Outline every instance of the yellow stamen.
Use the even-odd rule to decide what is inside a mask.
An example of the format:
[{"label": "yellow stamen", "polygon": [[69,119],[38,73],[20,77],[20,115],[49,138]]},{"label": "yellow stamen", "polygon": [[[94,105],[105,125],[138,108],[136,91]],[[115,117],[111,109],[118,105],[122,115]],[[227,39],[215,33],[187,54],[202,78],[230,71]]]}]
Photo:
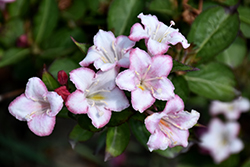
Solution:
[{"label": "yellow stamen", "polygon": [[88,98],[92,100],[99,101],[105,99],[105,97],[99,94],[96,94],[90,97]]}]

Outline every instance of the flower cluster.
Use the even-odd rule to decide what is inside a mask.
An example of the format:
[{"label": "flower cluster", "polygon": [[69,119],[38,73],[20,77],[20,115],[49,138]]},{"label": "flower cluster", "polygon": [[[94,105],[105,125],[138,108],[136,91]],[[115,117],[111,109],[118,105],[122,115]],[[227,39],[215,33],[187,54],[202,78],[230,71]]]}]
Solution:
[{"label": "flower cluster", "polygon": [[240,152],[243,148],[244,147],[242,141],[238,138],[237,137],[240,130],[240,126],[238,122],[236,120],[240,117],[240,113],[248,111],[250,108],[250,104],[249,100],[243,97],[240,97],[235,100],[231,102],[212,101],[210,108],[210,113],[215,116],[216,115],[220,113],[224,114],[228,121],[224,124],[220,119],[216,118],[212,119],[208,126],[208,132],[204,133],[201,137],[201,141],[200,146],[205,149],[209,151],[213,158],[216,163],[219,163],[228,158],[231,153],[236,153]]},{"label": "flower cluster", "polygon": [[[70,81],[75,85],[76,90],[70,94],[66,89],[67,75],[61,71],[58,80],[63,86],[55,90],[59,95],[52,92],[48,92],[41,80],[37,78],[33,78],[28,82],[25,95],[22,95],[12,102],[9,107],[10,113],[20,120],[26,120],[31,130],[36,134],[42,136],[49,135],[52,131],[55,121],[55,116],[62,107],[63,101],[70,112],[74,114],[87,114],[96,128],[102,128],[111,120],[112,112],[120,112],[129,107],[130,103],[123,90],[131,92],[131,102],[133,110],[149,115],[145,120],[146,127],[151,134],[147,144],[150,151],[158,149],[164,150],[169,147],[173,147],[177,145],[187,146],[189,133],[188,129],[194,126],[197,122],[199,118],[199,113],[194,110],[190,113],[184,110],[184,104],[181,98],[174,93],[174,86],[168,78],[173,66],[173,61],[171,55],[164,55],[170,46],[179,43],[185,48],[189,47],[187,40],[177,29],[173,29],[174,22],[172,20],[170,27],[157,20],[156,16],[148,15],[143,15],[142,13],[138,15],[144,27],[137,22],[131,29],[131,33],[129,37],[121,35],[116,38],[112,32],[100,30],[94,37],[94,45],[90,47],[85,58],[79,63],[82,67],[72,70],[69,74]],[[166,101],[165,109],[161,112],[154,112],[152,107],[157,100]],[[147,48],[147,52],[138,48],[133,48],[139,39],[145,39],[145,43]],[[93,64],[96,70],[88,68],[89,64]]]}]

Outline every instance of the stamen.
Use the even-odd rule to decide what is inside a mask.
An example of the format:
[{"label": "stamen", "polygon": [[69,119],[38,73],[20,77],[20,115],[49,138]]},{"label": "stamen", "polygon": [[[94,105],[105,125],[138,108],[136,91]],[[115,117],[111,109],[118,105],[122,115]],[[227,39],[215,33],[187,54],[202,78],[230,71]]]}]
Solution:
[{"label": "stamen", "polygon": [[114,43],[116,41],[112,41],[112,48],[114,52],[115,58],[114,58],[116,62],[118,60],[118,56],[116,51]]},{"label": "stamen", "polygon": [[49,112],[52,110],[48,109],[46,111],[47,116],[48,114],[49,116]]},{"label": "stamen", "polygon": [[143,77],[141,78],[144,79],[147,75],[147,74],[151,67],[151,65],[149,65]]},{"label": "stamen", "polygon": [[108,52],[104,49],[106,48],[101,47],[102,51],[103,51],[104,55],[106,58],[107,62],[113,62],[109,59],[111,58],[108,56]]},{"label": "stamen", "polygon": [[150,78],[143,80],[146,81],[159,80],[163,78],[161,77],[157,77],[153,78]]}]

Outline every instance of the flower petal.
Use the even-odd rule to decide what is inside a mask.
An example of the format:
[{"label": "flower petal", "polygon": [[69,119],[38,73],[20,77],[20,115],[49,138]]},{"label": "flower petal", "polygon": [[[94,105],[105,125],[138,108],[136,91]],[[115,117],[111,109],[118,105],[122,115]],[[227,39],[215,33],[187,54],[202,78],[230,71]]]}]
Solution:
[{"label": "flower petal", "polygon": [[239,139],[237,138],[233,140],[230,145],[230,152],[233,153],[237,153],[241,151],[244,147],[243,142]]},{"label": "flower petal", "polygon": [[115,81],[115,79],[118,73],[117,68],[113,68],[107,71],[98,71],[94,80],[96,82],[96,86],[92,87],[94,88],[90,90],[92,91],[97,90],[103,90],[103,89],[107,90],[111,90],[116,86]]},{"label": "flower petal", "polygon": [[126,36],[122,35],[121,35],[116,38],[116,42],[115,42],[116,44],[117,52],[127,51],[127,50],[132,48],[135,44],[135,42],[131,40]]},{"label": "flower petal", "polygon": [[83,114],[88,112],[88,107],[89,105],[87,101],[83,92],[79,90],[76,90],[76,91],[70,94],[67,99],[66,104],[65,104],[69,111],[70,111],[75,114]]},{"label": "flower petal", "polygon": [[93,46],[89,48],[86,56],[79,64],[84,67],[88,66],[95,61],[99,59],[101,59],[102,55],[102,53],[96,49],[96,46]]},{"label": "flower petal", "polygon": [[151,69],[152,69],[148,75],[153,76],[168,76],[171,70],[172,70],[173,64],[172,57],[167,55],[158,55],[153,57],[152,56],[152,60]]},{"label": "flower petal", "polygon": [[129,107],[129,102],[123,91],[122,91],[117,87],[116,87],[110,92],[105,92],[101,94],[106,98],[104,100],[107,104],[105,108],[109,109],[113,111],[120,111],[128,107]]},{"label": "flower petal", "polygon": [[168,114],[171,113],[176,113],[176,112],[184,110],[184,103],[182,99],[177,95],[175,95],[175,97],[167,102],[165,107],[163,111],[164,112]]},{"label": "flower petal", "polygon": [[138,16],[138,18],[140,18],[142,23],[145,27],[145,29],[150,30],[151,30],[152,33],[157,27],[159,23],[159,22],[156,16],[154,15],[149,15],[151,14],[145,15],[142,13],[141,12]]},{"label": "flower petal", "polygon": [[151,106],[152,106],[155,101],[155,98],[152,96],[150,91],[146,90],[142,90],[139,88],[137,88],[137,89],[131,92],[131,97],[132,105],[135,110],[137,110],[142,113],[145,110]]},{"label": "flower petal", "polygon": [[165,43],[159,42],[158,41],[151,39],[153,38],[149,38],[147,43],[147,47],[149,51],[152,55],[161,55],[167,52],[169,47],[171,47],[167,44],[169,43]]},{"label": "flower petal", "polygon": [[149,33],[148,35],[147,33],[143,28],[141,24],[137,23],[135,23],[132,27],[130,32],[129,39],[133,41],[138,41],[142,39],[146,39],[150,37]]},{"label": "flower petal", "polygon": [[160,149],[163,150],[167,149],[170,142],[168,138],[160,131],[155,131],[155,133],[150,136],[148,141],[147,143],[148,147],[151,152],[154,150]]},{"label": "flower petal", "polygon": [[136,88],[136,83],[139,83],[139,81],[135,75],[135,73],[131,70],[127,69],[129,70],[122,71],[121,74],[120,72],[116,78],[116,83],[120,89],[125,90],[132,91],[136,89],[137,87]]},{"label": "flower petal", "polygon": [[24,94],[21,94],[21,95],[11,102],[8,108],[10,113],[17,119],[21,121],[26,121],[30,119],[31,118],[27,117],[28,115],[34,111],[36,111],[39,103],[27,98]]},{"label": "flower petal", "polygon": [[73,69],[70,73],[70,80],[75,84],[76,88],[81,90],[84,91],[90,86],[93,81],[93,79],[95,76],[95,72],[90,69],[82,67],[83,68],[78,68],[74,70]]},{"label": "flower petal", "polygon": [[236,102],[237,108],[242,112],[247,112],[250,108],[250,102],[247,98],[241,97],[237,99]]},{"label": "flower petal", "polygon": [[173,84],[172,83],[168,78],[164,77],[161,78],[161,79],[153,81],[150,83],[155,90],[153,94],[154,97],[160,100],[169,100],[175,97],[174,90],[175,89]]},{"label": "flower petal", "polygon": [[118,62],[113,63],[105,62],[104,64],[103,60],[99,59],[97,59],[94,63],[95,68],[97,69],[101,69],[101,71],[107,71],[115,67],[117,63]]},{"label": "flower petal", "polygon": [[92,124],[97,128],[101,128],[106,125],[109,121],[111,117],[111,111],[109,109],[105,109],[105,107],[103,106],[99,106],[96,105],[92,107],[91,105],[89,108],[89,110],[87,114],[90,119],[92,120]]},{"label": "flower petal", "polygon": [[99,29],[98,33],[94,36],[94,41],[95,47],[96,45],[98,49],[105,49],[108,54],[113,53],[112,47],[110,46],[112,46],[112,42],[116,40],[116,39],[113,33],[110,31],[107,32],[100,29]]},{"label": "flower petal", "polygon": [[152,62],[151,58],[145,51],[138,49],[140,48],[137,48],[133,49],[130,53],[130,70],[133,70],[139,73],[139,74],[143,74],[145,71],[149,66]]},{"label": "flower petal", "polygon": [[49,116],[45,113],[44,113],[40,115],[37,115],[34,117],[29,121],[28,122],[29,129],[34,133],[39,136],[47,136],[51,134],[54,128],[56,119],[55,117],[51,117]]},{"label": "flower petal", "polygon": [[50,107],[51,111],[47,114],[50,116],[56,116],[62,108],[63,106],[63,101],[62,97],[55,92],[48,92],[47,97],[48,100],[50,104]]},{"label": "flower petal", "polygon": [[46,96],[46,95],[48,91],[45,85],[40,78],[36,77],[33,77],[29,79],[27,85],[26,84],[25,95],[26,97],[35,101],[43,100],[41,101],[43,101]]},{"label": "flower petal", "polygon": [[166,114],[162,112],[160,113],[154,113],[148,116],[147,117],[145,120],[145,125],[148,131],[152,134],[156,131],[154,130],[158,130],[156,129],[160,130],[159,127],[159,123],[162,117],[165,116],[166,116]]},{"label": "flower petal", "polygon": [[171,44],[174,45],[178,44],[176,43],[181,43],[183,47],[184,48],[186,49],[187,48],[191,45],[187,43],[189,42],[186,40],[186,38],[179,32],[176,31],[172,32],[170,35],[169,33],[169,37],[167,41]]},{"label": "flower petal", "polygon": [[130,51],[128,51],[128,52],[124,54],[122,58],[118,61],[117,65],[120,67],[127,68],[129,68],[130,63],[129,58]]}]

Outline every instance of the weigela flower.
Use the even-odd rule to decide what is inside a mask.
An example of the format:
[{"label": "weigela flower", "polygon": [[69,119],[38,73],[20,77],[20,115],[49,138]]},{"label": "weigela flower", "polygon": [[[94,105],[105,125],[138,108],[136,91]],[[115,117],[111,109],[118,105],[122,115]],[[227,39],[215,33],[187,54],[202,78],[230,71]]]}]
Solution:
[{"label": "weigela flower", "polygon": [[106,32],[100,29],[98,33],[94,36],[94,46],[90,47],[86,56],[79,64],[82,66],[87,66],[93,62],[96,69],[101,69],[102,71],[106,71],[116,66],[121,67],[128,68],[129,66],[129,52],[131,48],[135,45],[135,42],[130,40],[128,37],[124,36],[118,36],[116,39],[114,35],[111,31],[107,32]]},{"label": "weigela flower", "polygon": [[96,128],[100,128],[106,125],[109,121],[111,117],[111,111],[121,111],[129,106],[129,103],[123,91],[122,91],[117,87],[115,86],[115,82],[114,80],[117,74],[115,68],[105,72],[98,72],[96,75],[94,71],[87,68],[82,67],[74,70],[70,72],[70,79],[76,86],[77,90],[69,95],[67,99],[66,105],[69,110],[70,111],[75,114],[87,114],[92,121],[92,123]]},{"label": "weigela flower", "polygon": [[200,146],[208,150],[216,163],[219,163],[228,158],[231,153],[236,153],[240,152],[243,148],[243,144],[241,140],[237,138],[240,128],[239,124],[236,122],[229,122],[225,124],[220,121],[219,119],[215,118],[210,123],[208,127],[208,132],[201,136],[201,141]]},{"label": "weigela flower", "polygon": [[182,34],[178,32],[180,30],[171,28],[171,26],[176,24],[172,21],[171,20],[171,25],[169,27],[167,26],[163,23],[159,21],[158,20],[156,16],[148,14],[150,15],[145,15],[141,12],[138,16],[141,20],[141,21],[144,26],[144,29],[141,24],[137,23],[132,26],[129,38],[133,41],[138,41],[141,39],[145,39],[145,42],[149,52],[153,55],[162,54],[166,53],[169,47],[170,47],[169,44],[175,45],[175,44],[179,43],[183,44],[182,45],[185,49],[189,47],[190,45]]},{"label": "weigela flower", "polygon": [[212,102],[210,107],[210,111],[212,115],[216,115],[222,113],[226,116],[227,119],[231,120],[235,120],[239,118],[242,111],[243,112],[247,112],[250,108],[250,103],[248,99],[243,97],[240,97],[235,100],[231,102],[227,102],[215,101]]},{"label": "weigela flower", "polygon": [[53,130],[55,124],[56,116],[61,109],[63,105],[63,99],[55,92],[48,92],[48,91],[44,83],[37,77],[29,78],[28,84],[27,82],[25,93],[21,95],[11,102],[9,106],[9,112],[20,121],[27,121],[29,129],[34,133],[39,136],[46,136],[51,134]]},{"label": "weigela flower", "polygon": [[200,115],[197,111],[193,110],[192,109],[191,113],[184,111],[184,104],[181,98],[177,95],[175,95],[175,98],[170,100],[166,103],[165,109],[162,112],[158,113],[154,113],[149,116],[145,119],[145,124],[147,129],[151,134],[147,144],[150,151],[156,150],[159,149],[164,150],[168,148],[169,147],[173,147],[177,145],[181,145],[185,148],[188,144],[188,139],[189,133],[188,129],[192,127],[196,124],[198,120]]},{"label": "weigela flower", "polygon": [[155,99],[164,100],[168,100],[174,97],[174,87],[171,81],[167,77],[171,70],[173,65],[171,56],[165,55],[158,55],[151,58],[145,51],[136,48],[131,51],[130,56],[130,65],[129,69],[122,72],[117,76],[116,81],[117,84],[120,89],[131,91],[131,97],[132,105],[135,110],[139,110],[139,112],[142,112],[151,106],[155,101]]}]

